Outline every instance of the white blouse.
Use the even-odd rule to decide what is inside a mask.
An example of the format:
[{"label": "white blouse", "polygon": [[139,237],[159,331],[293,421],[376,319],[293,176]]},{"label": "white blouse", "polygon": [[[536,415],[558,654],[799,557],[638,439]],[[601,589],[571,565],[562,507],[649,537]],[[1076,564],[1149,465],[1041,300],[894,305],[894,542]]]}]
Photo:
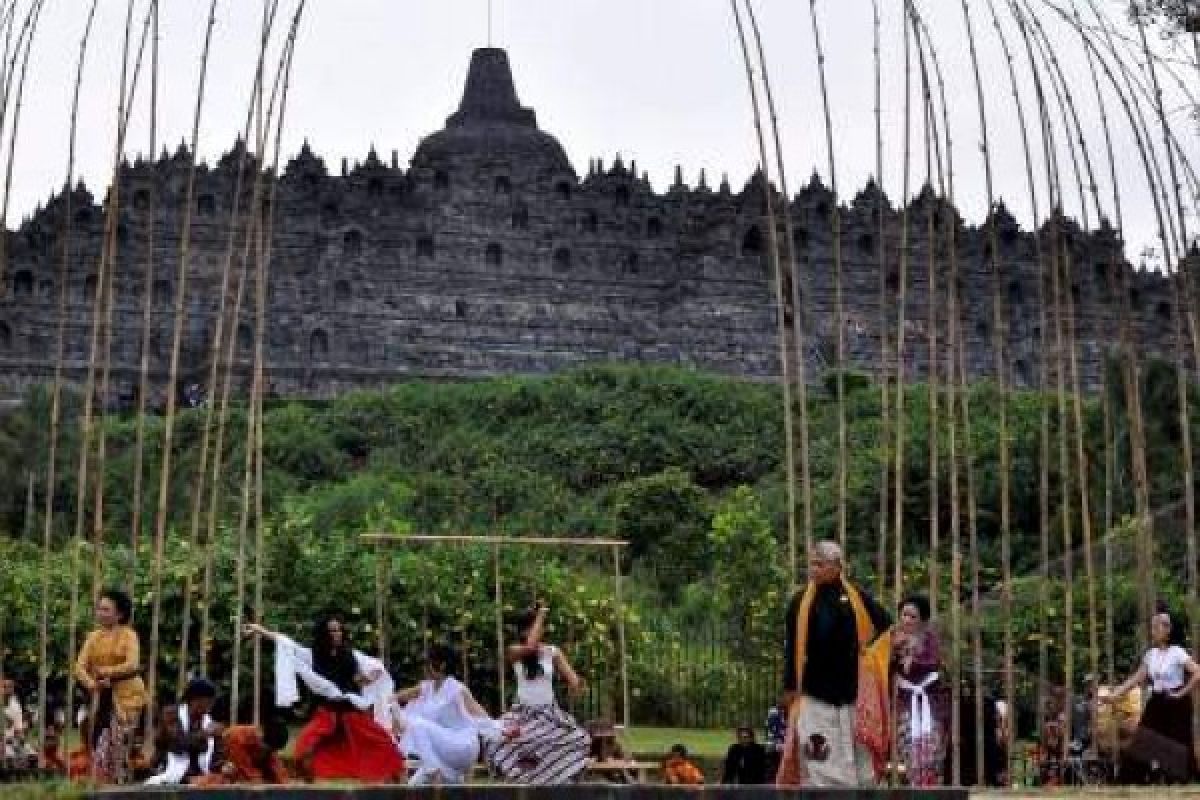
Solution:
[{"label": "white blouse", "polygon": [[1186,650],[1178,646],[1171,646],[1167,648],[1152,648],[1144,654],[1143,663],[1153,692],[1159,694],[1177,691],[1185,685],[1187,677],[1186,665],[1192,660]]},{"label": "white blouse", "polygon": [[517,703],[526,706],[551,706],[556,704],[553,687],[554,661],[559,649],[551,645],[545,645],[539,649],[539,662],[543,668],[541,674],[534,678],[528,678],[523,662],[516,661],[513,666],[517,682]]}]

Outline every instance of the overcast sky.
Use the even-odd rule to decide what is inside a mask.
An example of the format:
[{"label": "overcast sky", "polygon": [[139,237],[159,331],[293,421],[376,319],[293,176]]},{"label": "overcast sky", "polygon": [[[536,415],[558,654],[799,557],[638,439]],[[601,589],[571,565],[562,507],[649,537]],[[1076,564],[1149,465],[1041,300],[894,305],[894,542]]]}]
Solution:
[{"label": "overcast sky", "polygon": [[[669,184],[678,163],[691,183],[703,168],[714,185],[725,171],[739,190],[758,161],[745,77],[727,0],[495,0],[494,43],[508,49],[522,101],[537,110],[542,128],[557,135],[582,174],[593,157],[634,159],[660,188]],[[361,160],[373,143],[385,159],[396,149],[405,165],[421,137],[441,127],[458,102],[471,50],[487,43],[486,0],[309,0],[297,57],[285,139],[285,153],[293,154],[306,137],[334,171],[344,157]],[[71,86],[88,0],[49,0],[34,49],[14,176],[12,216],[20,217],[62,183],[66,170]],[[875,170],[871,3],[867,0],[826,0],[818,3],[826,40],[840,189],[849,200]],[[757,0],[777,98],[792,192],[815,170],[828,174],[815,52],[807,1]],[[209,94],[204,109],[200,152],[209,158],[229,148],[244,121],[262,12],[259,0],[219,0]],[[948,77],[959,206],[975,219],[986,208],[978,118],[961,6],[956,0],[926,0],[923,4]],[[108,182],[115,132],[115,103],[126,2],[102,0],[86,72],[80,121],[79,168],[93,189]],[[162,4],[160,141],[173,149],[189,134],[208,0],[169,0]],[[998,194],[1025,225],[1029,222],[1024,156],[1007,75],[986,0],[971,0],[983,60]],[[894,201],[900,197],[903,160],[904,54],[898,0],[883,0],[885,186]],[[1129,238],[1140,248],[1155,241],[1154,215],[1134,140],[1115,94],[1106,97],[1114,123]],[[1097,104],[1079,40],[1048,13],[1043,17],[1059,48],[1086,131],[1107,209],[1112,205]],[[1198,137],[1181,108],[1183,96],[1168,79],[1168,102],[1181,139],[1193,160],[1200,160]],[[148,149],[147,84],[142,83],[128,149],[132,153]],[[1007,16],[1003,22],[1014,47],[1027,113],[1035,115],[1034,96],[1021,41]],[[913,192],[925,177],[924,138],[917,109],[913,131]],[[1078,216],[1077,190],[1067,193],[1070,210]],[[1200,88],[1194,71],[1184,78],[1194,91]],[[137,1],[139,21],[147,0]]]}]

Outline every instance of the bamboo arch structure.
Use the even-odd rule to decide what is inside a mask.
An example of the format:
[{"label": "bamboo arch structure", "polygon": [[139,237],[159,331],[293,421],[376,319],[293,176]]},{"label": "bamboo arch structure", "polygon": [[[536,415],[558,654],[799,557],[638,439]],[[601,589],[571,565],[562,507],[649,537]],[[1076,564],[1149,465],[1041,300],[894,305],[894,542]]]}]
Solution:
[{"label": "bamboo arch structure", "polygon": [[[1191,35],[1197,68],[1162,57],[1136,5],[1123,31],[1097,0],[859,0],[855,7],[871,19],[875,173],[872,261],[877,272],[880,442],[867,457],[878,476],[878,511],[861,532],[849,518],[852,467],[862,459],[850,439],[844,214],[846,165],[837,145],[843,121],[831,86],[839,53],[827,49],[829,17],[836,0],[808,0],[813,118],[831,199],[828,216],[817,221],[830,242],[833,387],[823,397],[810,351],[819,333],[812,328],[812,294],[817,272],[804,256],[792,210],[786,145],[764,27],[753,0],[729,0],[736,53],[745,74],[761,198],[778,354],[789,583],[800,584],[804,555],[821,532],[872,557],[876,591],[895,600],[926,584],[934,610],[948,613],[952,684],[973,687],[974,707],[964,709],[955,691],[951,719],[956,732],[966,716],[976,719],[974,765],[962,765],[960,736],[953,755],[952,782],[961,782],[964,766],[981,775],[985,674],[999,674],[1012,710],[1020,694],[1016,663],[1032,646],[1014,638],[1016,356],[1006,283],[1021,277],[1022,264],[1006,252],[999,227],[1005,211],[995,121],[1006,114],[1017,117],[1020,168],[1012,178],[1027,209],[1037,287],[1037,735],[1048,703],[1052,648],[1062,648],[1062,683],[1069,695],[1082,671],[1076,650],[1087,649],[1087,670],[1115,683],[1118,598],[1114,594],[1119,569],[1114,532],[1125,514],[1132,520],[1138,617],[1144,628],[1162,566],[1162,506],[1178,502],[1192,645],[1200,645],[1200,510],[1197,507],[1191,388],[1200,369],[1200,322],[1194,261],[1200,182],[1192,139],[1174,125],[1164,97],[1169,90],[1197,106],[1200,35]],[[147,674],[154,693],[170,655],[161,640],[169,545],[184,546],[197,560],[183,578],[180,642],[172,676],[180,687],[192,670],[208,671],[217,544],[232,543],[235,550],[236,624],[265,614],[264,399],[275,204],[292,67],[306,0],[266,0],[242,126],[237,182],[225,231],[214,332],[204,363],[210,402],[203,411],[199,463],[181,478],[177,397],[189,305],[198,298],[191,250],[197,174],[219,0],[209,0],[187,149],[191,158],[178,249],[164,264],[156,182],[144,215],[146,262],[135,265],[142,277],[129,563],[120,571],[104,557],[115,539],[106,503],[124,489],[109,477],[113,444],[104,421],[113,380],[115,289],[127,270],[119,242],[120,179],[135,114],[147,113],[151,156],[161,130],[159,0],[129,0],[119,5],[123,24],[111,160],[104,169],[114,179],[96,252],[79,241],[73,210],[82,94],[95,27],[97,0],[80,11],[84,23],[75,62],[58,253],[54,365],[46,455],[30,473],[25,526],[34,532],[40,508],[41,584],[38,611],[39,738],[44,746],[53,654],[50,630],[67,629],[67,717],[84,598],[94,597],[105,581],[150,586]],[[1123,253],[1132,198],[1148,198],[1168,289],[1179,469],[1164,489],[1151,478],[1175,468],[1166,455],[1149,453],[1144,387],[1147,357],[1139,351],[1131,259]],[[0,157],[5,161],[0,223],[7,223],[32,54],[46,0],[0,0]],[[1102,259],[1116,319],[1111,371],[1104,365],[1100,403],[1102,452],[1088,449],[1089,412],[1082,363],[1086,333],[1072,282],[1090,258]],[[500,608],[499,550],[506,547],[611,548],[618,606],[623,607],[621,541],[595,539],[367,535],[374,546],[465,542],[494,548],[494,590]],[[95,260],[96,283],[88,318],[83,378],[70,378],[67,361],[69,274],[83,259]],[[169,373],[162,387],[151,373],[153,277],[165,265],[173,273]],[[971,298],[963,296],[963,276],[987,272],[990,361],[982,375],[969,362],[973,335],[966,324]],[[966,251],[955,200],[962,195],[964,162],[981,168],[984,199],[982,259]],[[964,55],[976,139],[964,148],[962,122],[952,117],[951,54]],[[235,639],[231,681],[234,705],[243,693],[261,694],[261,650],[245,655]],[[820,463],[811,439],[813,398],[827,400],[836,428],[831,457]],[[160,388],[166,397],[158,475],[150,474],[149,398]],[[68,432],[79,437],[74,498],[61,509]],[[625,725],[632,723],[624,615],[619,615],[620,661]],[[241,386],[237,330],[253,323],[249,386]],[[910,496],[919,444],[926,444],[928,494],[915,504]],[[926,443],[918,442],[915,382],[925,358]],[[884,93],[885,54],[902,61],[902,97]],[[82,383],[82,411],[76,429],[67,430],[65,405],[70,383]],[[993,452],[980,447],[975,426],[992,411],[999,420]],[[57,582],[51,565],[64,527],[71,575]],[[983,607],[997,595],[1004,622],[999,630],[983,630]],[[236,434],[244,433],[243,459],[229,480],[225,459]],[[1081,57],[1090,85],[1077,85],[1064,62],[1068,53]],[[1108,236],[1099,252],[1075,248],[1076,232]],[[831,524],[822,530],[816,486],[829,486]],[[887,201],[889,166],[900,165],[899,207]],[[191,490],[185,521],[169,505],[177,487]],[[8,235],[0,236],[0,293],[7,289]],[[884,131],[884,106],[902,109],[902,129]],[[244,398],[248,418],[244,432],[232,428],[233,405]],[[1051,617],[1053,580],[1061,576],[1063,618]],[[1123,135],[1128,153],[1136,151],[1136,180],[1121,170]],[[981,63],[987,54],[1003,68],[990,88]],[[376,612],[382,618],[387,574],[377,572]],[[974,383],[981,377],[995,386],[995,398],[980,400]],[[923,279],[928,303],[922,314],[910,296]],[[250,692],[244,692],[238,666],[253,660]],[[70,597],[64,622],[51,611],[63,591]],[[998,483],[995,508],[983,505],[991,477]],[[999,557],[989,562],[986,533],[993,528]],[[887,158],[885,135],[896,134],[898,157]],[[926,582],[914,573],[912,559],[923,552]],[[0,626],[0,678],[9,631]],[[236,506],[236,524],[223,527],[227,505]],[[909,323],[924,322],[925,348]],[[1089,125],[1083,111],[1098,110],[1100,126]],[[1016,728],[1009,727],[1008,754],[1014,756]],[[925,190],[915,190],[923,156]],[[929,249],[916,252],[919,226]],[[900,19],[896,30],[884,24],[888,14]]]}]

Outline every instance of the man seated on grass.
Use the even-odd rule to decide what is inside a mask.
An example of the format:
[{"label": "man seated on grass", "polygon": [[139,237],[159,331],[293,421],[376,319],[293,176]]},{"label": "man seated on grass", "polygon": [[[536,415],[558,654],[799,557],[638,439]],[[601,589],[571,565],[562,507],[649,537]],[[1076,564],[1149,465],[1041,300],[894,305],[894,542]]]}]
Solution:
[{"label": "man seated on grass", "polygon": [[705,782],[705,777],[703,771],[689,759],[687,748],[681,744],[675,744],[663,763],[662,772],[665,783],[669,785],[692,786],[702,786]]}]

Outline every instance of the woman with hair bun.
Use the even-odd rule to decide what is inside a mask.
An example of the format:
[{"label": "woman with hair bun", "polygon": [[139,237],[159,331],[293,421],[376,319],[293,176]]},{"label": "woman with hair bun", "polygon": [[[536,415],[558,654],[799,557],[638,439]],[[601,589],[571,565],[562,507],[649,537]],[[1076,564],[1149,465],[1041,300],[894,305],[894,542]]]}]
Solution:
[{"label": "woman with hair bun", "polygon": [[76,660],[75,675],[80,684],[91,696],[91,711],[86,745],[93,779],[101,783],[120,784],[128,781],[128,762],[131,734],[147,701],[146,689],[141,677],[140,644],[137,634],[130,625],[132,614],[132,602],[128,594],[118,589],[107,589],[99,595],[95,609],[96,628],[87,636]]},{"label": "woman with hair bun", "polygon": [[949,715],[949,699],[939,672],[940,652],[938,637],[931,625],[930,602],[924,596],[911,596],[902,602],[899,608],[899,622],[892,634],[892,672],[896,695],[895,709],[897,748],[910,785],[917,788],[931,788],[945,785],[944,772],[948,745]]}]

